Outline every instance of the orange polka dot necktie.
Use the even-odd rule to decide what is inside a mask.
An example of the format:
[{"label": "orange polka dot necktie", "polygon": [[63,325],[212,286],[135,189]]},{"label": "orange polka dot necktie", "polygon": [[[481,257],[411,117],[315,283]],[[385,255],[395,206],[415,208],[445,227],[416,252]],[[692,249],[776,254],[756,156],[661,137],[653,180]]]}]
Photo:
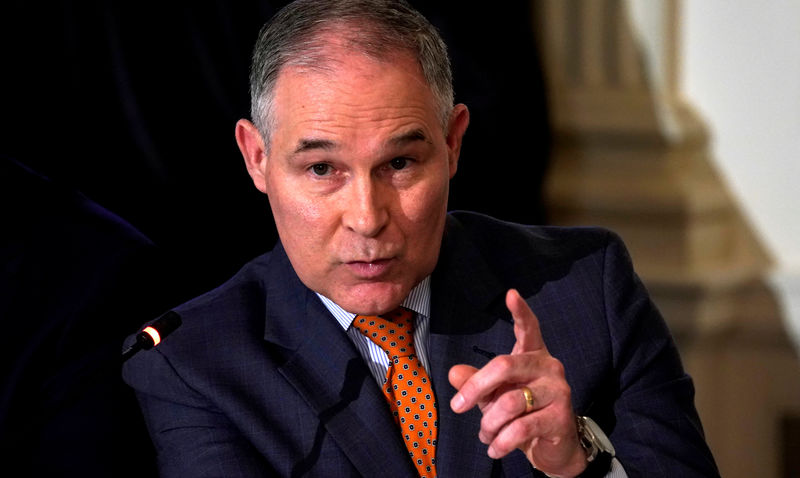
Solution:
[{"label": "orange polka dot necktie", "polygon": [[383,388],[383,392],[396,422],[400,426],[407,449],[420,477],[436,477],[435,456],[438,422],[437,405],[429,376],[417,357],[413,341],[413,313],[403,308],[398,308],[382,316],[356,316],[353,325],[372,341],[386,351],[390,364]]}]

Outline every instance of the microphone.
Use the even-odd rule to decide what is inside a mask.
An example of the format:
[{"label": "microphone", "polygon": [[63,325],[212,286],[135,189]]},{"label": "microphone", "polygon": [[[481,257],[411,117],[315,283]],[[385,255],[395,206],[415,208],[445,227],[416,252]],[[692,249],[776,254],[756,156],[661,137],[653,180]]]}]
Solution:
[{"label": "microphone", "polygon": [[180,326],[182,322],[180,316],[173,311],[169,311],[144,328],[136,337],[136,341],[122,353],[122,361],[125,362],[140,350],[149,350],[156,346],[167,336]]}]

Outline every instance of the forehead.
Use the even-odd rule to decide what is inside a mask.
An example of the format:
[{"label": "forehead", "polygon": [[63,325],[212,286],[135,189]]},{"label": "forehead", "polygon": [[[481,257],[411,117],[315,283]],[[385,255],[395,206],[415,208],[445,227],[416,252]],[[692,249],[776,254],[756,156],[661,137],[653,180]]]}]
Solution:
[{"label": "forehead", "polygon": [[[276,133],[280,136],[302,134],[330,134],[342,136],[357,134],[360,129],[368,128],[375,132],[382,130],[389,131],[411,127],[422,130],[429,136],[441,129],[433,93],[425,81],[417,61],[408,54],[399,53],[385,59],[375,59],[360,53],[333,47],[323,64],[312,67],[298,66],[286,66],[279,75],[275,88],[273,116]],[[283,138],[290,141],[297,138]]]}]

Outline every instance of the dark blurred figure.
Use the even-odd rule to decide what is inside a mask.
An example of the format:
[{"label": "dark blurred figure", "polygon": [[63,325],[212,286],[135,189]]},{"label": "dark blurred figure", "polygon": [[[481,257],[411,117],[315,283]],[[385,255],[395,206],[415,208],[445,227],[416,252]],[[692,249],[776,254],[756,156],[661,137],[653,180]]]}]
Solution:
[{"label": "dark blurred figure", "polygon": [[[3,157],[0,163],[0,215],[3,233],[0,237],[0,324],[4,335],[0,367],[0,461],[16,464],[15,476],[100,477],[155,476],[152,448],[132,394],[120,379],[121,340],[145,317],[152,317],[169,306],[165,292],[166,268],[151,241],[124,221],[74,190],[66,189]],[[179,278],[169,277],[171,295],[178,299]]]},{"label": "dark blurred figure", "polygon": [[451,182],[449,209],[464,209],[485,213],[497,218],[527,224],[543,224],[547,222],[542,200],[542,183],[547,167],[551,146],[551,134],[547,110],[545,85],[533,29],[532,2],[467,2],[452,0],[425,1],[411,0],[412,4],[440,30],[451,56],[456,102],[464,102],[470,109],[470,125],[464,139],[457,179]]},{"label": "dark blurred figure", "polygon": [[250,51],[260,25],[276,9],[270,1],[148,2],[87,1],[71,0],[35,2],[13,0],[0,4],[0,45],[4,75],[0,75],[0,104],[6,127],[0,131],[0,152],[13,157],[49,177],[77,189],[131,223],[189,271],[197,285],[197,293],[231,276],[243,264],[274,241],[266,200],[254,192],[232,135],[236,121],[249,112],[248,74]]}]

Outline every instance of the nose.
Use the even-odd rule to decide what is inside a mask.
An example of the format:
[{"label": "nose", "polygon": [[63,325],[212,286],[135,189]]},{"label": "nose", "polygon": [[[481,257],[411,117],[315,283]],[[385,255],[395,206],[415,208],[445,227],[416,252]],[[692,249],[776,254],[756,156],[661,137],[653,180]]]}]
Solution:
[{"label": "nose", "polygon": [[342,220],[345,228],[365,237],[375,237],[382,231],[389,221],[389,209],[390,195],[378,182],[371,178],[362,179],[354,179],[349,186],[349,194],[345,195],[344,199]]}]

